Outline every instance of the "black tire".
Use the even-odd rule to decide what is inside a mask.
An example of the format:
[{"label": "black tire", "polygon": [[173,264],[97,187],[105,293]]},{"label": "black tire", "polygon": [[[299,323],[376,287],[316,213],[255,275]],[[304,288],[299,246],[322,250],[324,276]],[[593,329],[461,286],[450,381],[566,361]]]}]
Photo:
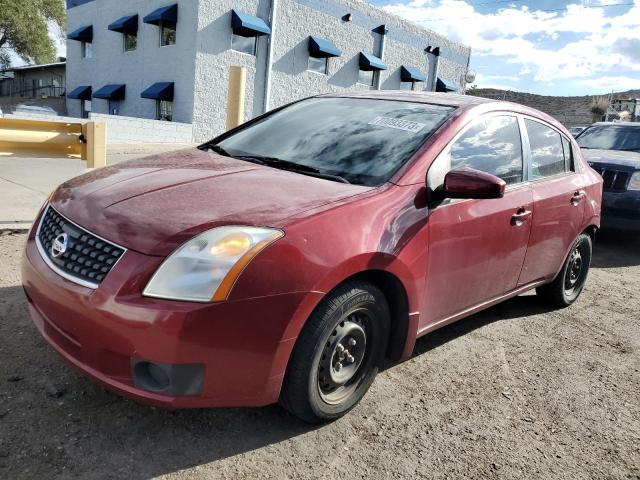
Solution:
[{"label": "black tire", "polygon": [[384,294],[371,283],[360,281],[349,281],[339,286],[325,297],[310,316],[295,344],[287,369],[280,398],[280,404],[294,415],[309,423],[318,423],[332,421],[344,415],[357,405],[371,385],[384,358],[388,339],[390,318],[388,305]]},{"label": "black tire", "polygon": [[592,239],[588,234],[582,233],[575,241],[567,257],[559,274],[551,283],[537,288],[536,293],[544,302],[554,307],[565,308],[573,304],[581,294],[587,279],[590,267],[592,255]]}]

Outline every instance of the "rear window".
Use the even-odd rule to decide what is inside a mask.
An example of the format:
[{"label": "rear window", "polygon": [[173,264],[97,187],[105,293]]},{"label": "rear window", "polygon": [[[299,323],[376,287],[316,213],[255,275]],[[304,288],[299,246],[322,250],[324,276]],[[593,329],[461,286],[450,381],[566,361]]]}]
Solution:
[{"label": "rear window", "polygon": [[256,156],[271,157],[318,169],[323,173],[343,177],[351,183],[370,186],[377,186],[389,180],[454,111],[452,107],[396,101],[348,98],[315,98],[302,101],[272,114],[224,139],[216,144],[234,156]]},{"label": "rear window", "polygon": [[537,179],[560,174],[566,172],[566,163],[563,144],[561,135],[556,131],[536,121],[525,119],[531,150],[531,157],[532,179]]},{"label": "rear window", "polygon": [[636,126],[614,125],[595,125],[588,128],[581,134],[577,137],[576,141],[581,148],[610,150],[633,151],[640,151],[640,127]]}]

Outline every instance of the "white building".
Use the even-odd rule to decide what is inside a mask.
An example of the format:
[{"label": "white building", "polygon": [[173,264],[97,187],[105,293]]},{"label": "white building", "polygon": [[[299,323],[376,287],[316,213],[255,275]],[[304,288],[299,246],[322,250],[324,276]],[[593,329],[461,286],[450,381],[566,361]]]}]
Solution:
[{"label": "white building", "polygon": [[90,110],[98,113],[174,121],[192,124],[194,141],[204,140],[224,131],[229,66],[244,66],[248,69],[245,111],[248,119],[293,100],[322,93],[369,89],[463,90],[470,53],[469,48],[357,0],[178,0],[176,4],[169,0],[68,0],[67,87],[67,110],[73,116],[82,117]]}]

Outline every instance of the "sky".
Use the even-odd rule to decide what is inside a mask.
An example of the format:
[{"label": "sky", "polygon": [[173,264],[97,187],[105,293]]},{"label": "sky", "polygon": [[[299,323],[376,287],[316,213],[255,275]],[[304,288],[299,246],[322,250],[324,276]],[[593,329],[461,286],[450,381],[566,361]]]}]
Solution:
[{"label": "sky", "polygon": [[576,95],[599,94],[640,88],[640,0],[368,0],[368,2],[462,43],[472,48],[471,67],[478,75],[475,84],[479,87],[492,87],[548,95]]}]

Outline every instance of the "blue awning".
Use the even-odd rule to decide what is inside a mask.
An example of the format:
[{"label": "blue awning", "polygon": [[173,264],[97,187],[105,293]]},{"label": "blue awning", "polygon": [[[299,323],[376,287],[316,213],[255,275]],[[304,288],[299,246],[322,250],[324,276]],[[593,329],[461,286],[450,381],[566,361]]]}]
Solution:
[{"label": "blue awning", "polygon": [[401,69],[401,82],[422,82],[426,81],[426,76],[421,73],[417,68],[402,66]]},{"label": "blue awning", "polygon": [[101,88],[93,94],[93,98],[98,98],[110,100],[121,100],[125,98],[125,84],[109,84],[111,85],[106,85]]},{"label": "blue awning", "polygon": [[359,60],[360,69],[369,71],[372,70],[386,70],[388,69],[387,65],[383,63],[381,59],[375,56],[370,54],[366,54],[361,52]]},{"label": "blue awning", "polygon": [[329,57],[340,57],[342,53],[335,45],[333,42],[321,38],[310,36],[309,39],[309,54],[314,57],[322,58]]},{"label": "blue awning", "polygon": [[143,18],[143,22],[150,24],[158,25],[161,23],[164,25],[171,25],[175,26],[177,24],[178,16],[178,5],[176,4],[163,7],[157,9]]},{"label": "blue awning", "polygon": [[233,32],[237,35],[248,37],[265,35],[271,35],[271,30],[270,28],[263,19],[245,13],[232,10],[232,26]]},{"label": "blue awning", "polygon": [[436,92],[458,92],[458,88],[456,85],[449,81],[438,77],[437,80],[436,88]]},{"label": "blue awning", "polygon": [[91,100],[92,96],[92,86],[77,86],[74,90],[67,94],[67,97],[71,99],[86,100]]},{"label": "blue awning", "polygon": [[174,93],[174,82],[160,82],[152,85],[141,93],[141,97],[143,98],[159,100],[173,101]]},{"label": "blue awning", "polygon": [[74,40],[89,43],[91,43],[93,38],[93,26],[92,25],[88,26],[82,27],[68,34],[67,38],[70,40]]},{"label": "blue awning", "polygon": [[108,29],[112,31],[124,33],[127,32],[134,33],[138,31],[138,14],[130,16],[125,16],[117,20],[109,25]]}]

